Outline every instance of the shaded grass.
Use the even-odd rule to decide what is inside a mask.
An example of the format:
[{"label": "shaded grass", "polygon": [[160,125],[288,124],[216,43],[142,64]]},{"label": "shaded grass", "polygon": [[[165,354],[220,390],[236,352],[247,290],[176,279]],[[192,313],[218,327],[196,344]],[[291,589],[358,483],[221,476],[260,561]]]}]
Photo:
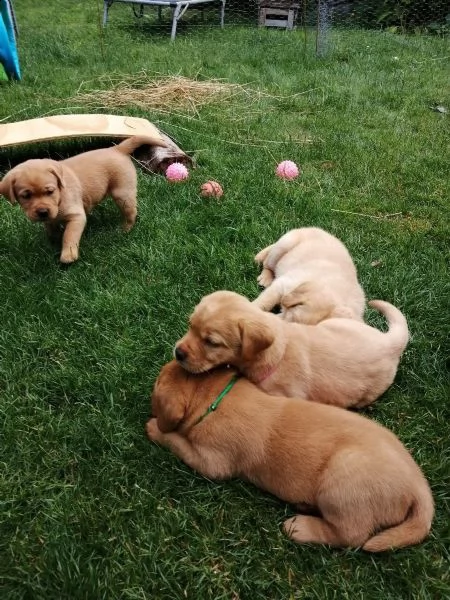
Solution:
[{"label": "shaded grass", "polygon": [[[18,120],[58,112],[83,112],[70,102],[81,84],[94,90],[105,73],[127,74],[142,71],[205,78],[222,78],[269,92],[255,105],[237,101],[202,108],[196,118],[146,114],[130,105],[128,113],[149,118],[196,156],[199,166],[185,185],[170,186],[163,178],[139,173],[139,223],[129,235],[121,233],[116,209],[108,200],[93,213],[82,241],[80,262],[63,271],[41,228],[26,221],[19,209],[2,203],[0,367],[1,473],[0,590],[3,598],[267,598],[436,599],[450,595],[449,558],[448,258],[449,188],[448,118],[428,109],[435,103],[450,105],[446,40],[355,31],[335,34],[333,54],[319,62],[314,57],[312,36],[305,41],[300,31],[289,34],[246,28],[183,28],[173,45],[165,34],[134,23],[126,7],[114,7],[103,42],[99,41],[95,3],[66,1],[16,3],[20,27],[20,54],[25,81],[0,86],[0,116]],[[241,482],[212,483],[196,475],[167,452],[146,442],[142,431],[149,412],[149,393],[161,365],[170,358],[174,342],[185,330],[188,315],[203,294],[225,287],[254,297],[258,293],[253,255],[288,229],[309,224],[321,226],[340,236],[352,252],[368,297],[382,297],[397,304],[408,316],[412,337],[393,387],[366,413],[396,432],[423,468],[433,488],[438,510],[430,539],[416,548],[379,556],[291,544],[279,528],[291,508]],[[35,153],[64,157],[89,145],[76,142],[2,151],[1,171]],[[302,179],[288,184],[274,179],[275,163],[287,157],[303,167]],[[221,202],[201,199],[197,189],[206,179],[218,179],[226,191]],[[369,321],[383,328],[383,322],[370,312]],[[369,216],[402,213],[382,220]],[[314,143],[297,143],[307,135]]]}]

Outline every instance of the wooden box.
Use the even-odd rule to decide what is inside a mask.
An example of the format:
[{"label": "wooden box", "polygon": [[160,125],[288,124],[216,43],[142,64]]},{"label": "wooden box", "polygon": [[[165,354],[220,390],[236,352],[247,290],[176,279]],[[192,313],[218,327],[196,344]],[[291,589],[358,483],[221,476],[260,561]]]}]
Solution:
[{"label": "wooden box", "polygon": [[295,27],[297,19],[299,7],[299,2],[292,0],[259,0],[259,16],[258,23],[260,27],[277,27],[291,30]]}]

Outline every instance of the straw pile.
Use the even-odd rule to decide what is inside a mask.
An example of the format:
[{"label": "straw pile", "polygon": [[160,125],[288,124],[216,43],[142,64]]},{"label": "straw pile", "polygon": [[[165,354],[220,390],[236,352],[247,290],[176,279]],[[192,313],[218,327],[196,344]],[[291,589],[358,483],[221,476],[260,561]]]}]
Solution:
[{"label": "straw pile", "polygon": [[196,114],[200,107],[217,102],[222,103],[238,95],[258,96],[258,92],[242,85],[229,83],[222,80],[194,80],[181,76],[171,76],[151,77],[145,71],[136,75],[118,80],[111,77],[103,78],[98,82],[102,84],[101,89],[84,92],[80,90],[72,100],[92,108],[101,108],[116,109],[128,107],[140,108],[145,111],[165,113],[179,113],[191,115]]}]

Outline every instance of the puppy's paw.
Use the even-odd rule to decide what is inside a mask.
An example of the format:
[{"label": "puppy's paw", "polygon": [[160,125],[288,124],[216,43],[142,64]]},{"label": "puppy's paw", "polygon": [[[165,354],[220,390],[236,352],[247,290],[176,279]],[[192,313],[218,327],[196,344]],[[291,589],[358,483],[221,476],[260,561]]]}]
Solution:
[{"label": "puppy's paw", "polygon": [[267,256],[272,246],[270,246],[263,249],[258,253],[256,255],[254,258],[254,261],[259,264],[259,263],[263,263]]},{"label": "puppy's paw", "polygon": [[134,222],[124,221],[121,226],[122,230],[126,233],[130,232],[134,226],[135,223]]},{"label": "puppy's paw", "polygon": [[63,249],[60,256],[60,262],[63,264],[70,264],[78,260],[79,256],[78,247],[74,246],[69,246],[71,247],[63,248]]},{"label": "puppy's paw", "polygon": [[139,216],[136,211],[133,211],[129,210],[131,211],[126,211],[122,214],[122,218],[121,227],[123,231],[127,233],[132,230],[132,229],[135,225],[137,220],[138,220]]},{"label": "puppy's paw", "polygon": [[334,546],[347,545],[342,543],[336,530],[321,517],[313,516],[297,515],[284,522],[283,527],[287,535],[294,541],[301,544],[306,543],[328,544]]},{"label": "puppy's paw", "polygon": [[162,434],[158,427],[156,418],[152,418],[147,421],[145,429],[146,429],[146,434],[148,438],[152,441],[157,443],[160,442],[161,438],[162,438]]},{"label": "puppy's paw", "polygon": [[311,541],[311,532],[308,526],[307,517],[297,515],[284,521],[283,528],[288,537],[289,537],[298,543],[306,543]]},{"label": "puppy's paw", "polygon": [[274,275],[272,271],[266,268],[263,269],[263,270],[257,278],[257,281],[260,286],[265,288],[269,286],[273,281],[274,279]]}]

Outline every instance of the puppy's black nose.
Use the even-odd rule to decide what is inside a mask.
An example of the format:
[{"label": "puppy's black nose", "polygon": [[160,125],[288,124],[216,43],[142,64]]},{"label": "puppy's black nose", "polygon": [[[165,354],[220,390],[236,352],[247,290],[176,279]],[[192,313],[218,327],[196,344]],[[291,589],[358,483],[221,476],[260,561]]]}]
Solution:
[{"label": "puppy's black nose", "polygon": [[187,353],[180,348],[181,347],[176,347],[175,350],[175,356],[176,360],[181,361],[185,360],[186,356],[187,358]]},{"label": "puppy's black nose", "polygon": [[43,220],[47,218],[48,218],[49,213],[48,209],[38,209],[36,212],[39,219]]}]

